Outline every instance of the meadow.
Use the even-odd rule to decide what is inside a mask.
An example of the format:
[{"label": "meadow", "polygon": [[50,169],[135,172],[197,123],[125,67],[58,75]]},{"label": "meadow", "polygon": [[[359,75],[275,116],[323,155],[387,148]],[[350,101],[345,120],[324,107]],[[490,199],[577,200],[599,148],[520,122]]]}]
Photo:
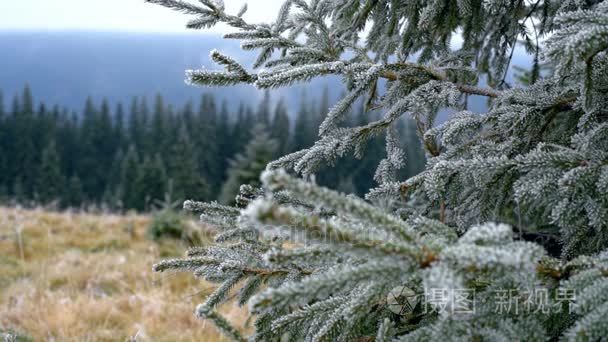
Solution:
[{"label": "meadow", "polygon": [[[213,285],[193,278],[191,274],[157,274],[152,271],[152,265],[162,259],[184,255],[188,242],[172,239],[150,240],[146,233],[151,217],[132,214],[123,216],[108,214],[99,215],[73,212],[56,213],[40,209],[0,208],[0,332],[18,333],[24,340],[73,341],[112,341],[132,339],[139,341],[225,341],[212,325],[194,317],[193,310],[213,289]],[[230,303],[220,308],[221,312],[238,326],[246,328],[246,310]],[[187,229],[196,230],[202,238],[199,243],[209,243],[209,229],[192,220],[186,220]]]}]

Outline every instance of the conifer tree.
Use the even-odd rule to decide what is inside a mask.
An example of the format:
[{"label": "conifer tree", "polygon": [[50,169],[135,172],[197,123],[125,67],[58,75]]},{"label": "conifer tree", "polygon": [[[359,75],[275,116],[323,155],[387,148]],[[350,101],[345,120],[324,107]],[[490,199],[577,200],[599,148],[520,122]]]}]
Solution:
[{"label": "conifer tree", "polygon": [[61,114],[60,124],[58,123],[56,138],[58,151],[60,155],[60,159],[62,163],[62,167],[64,179],[68,180],[71,176],[76,174],[78,164],[77,162],[79,151],[78,141],[80,141],[78,132],[80,127],[78,123],[78,119],[76,115],[65,110]]},{"label": "conifer tree", "polygon": [[275,157],[277,157],[285,154],[290,150],[288,150],[290,141],[291,131],[290,122],[286,106],[284,100],[280,99],[275,106],[272,124],[270,127],[270,133],[272,138],[275,139],[278,145]]},{"label": "conifer tree", "polygon": [[[234,147],[234,143],[231,139],[231,128],[230,115],[227,102],[223,100],[218,118],[217,131],[220,133],[216,142],[218,153],[218,161],[217,168],[220,170],[225,170],[228,166],[228,160],[235,154]],[[223,183],[225,180],[225,176],[223,172],[221,172],[217,183]]]},{"label": "conifer tree", "polygon": [[96,168],[97,149],[97,145],[100,139],[100,131],[97,127],[101,117],[93,101],[92,97],[89,96],[86,101],[82,121],[82,126],[79,139],[79,148],[78,173],[83,174],[86,172],[90,172],[92,176],[83,180],[83,189],[87,198],[92,198],[94,193],[100,190],[100,186],[101,178],[106,171]]},{"label": "conifer tree", "polygon": [[41,161],[41,151],[47,147],[47,142],[55,138],[55,131],[54,122],[51,118],[51,113],[47,110],[47,106],[43,103],[40,103],[35,113],[29,118],[27,123],[29,132],[31,132],[39,137],[32,142],[35,153],[35,162]]},{"label": "conifer tree", "polygon": [[278,146],[277,141],[271,137],[266,128],[263,124],[257,124],[252,130],[252,138],[242,153],[237,154],[235,158],[231,161],[229,169],[227,171],[227,179],[222,188],[220,196],[220,202],[228,204],[233,204],[241,186],[242,185],[247,185],[259,188],[260,184],[259,179],[267,164],[275,157]]},{"label": "conifer tree", "polygon": [[116,150],[121,149],[125,147],[124,145],[126,140],[125,133],[125,115],[123,105],[119,102],[116,106],[116,108],[113,120],[114,127],[113,128],[112,138],[115,144]]},{"label": "conifer tree", "polygon": [[[188,127],[193,127],[195,122],[194,117],[194,106],[192,100],[188,100],[182,109],[181,113],[180,113],[183,119],[184,124]],[[177,126],[179,127],[172,127],[172,129],[178,129],[181,127]]]},{"label": "conifer tree", "polygon": [[125,156],[123,149],[118,149],[114,156],[108,176],[107,187],[106,191],[111,194],[117,195],[120,199],[120,194],[121,190],[120,188],[122,184],[123,169],[122,169]]},{"label": "conifer tree", "polygon": [[326,115],[330,108],[329,89],[327,86],[324,86],[322,91],[321,98],[318,104],[318,108],[316,110],[315,114],[316,116],[313,124],[314,128],[318,128],[325,118]]},{"label": "conifer tree", "polygon": [[170,154],[167,162],[168,174],[169,179],[172,181],[174,198],[181,200],[189,198],[207,198],[210,190],[199,170],[195,152],[195,147],[191,140],[186,125],[181,125],[176,142],[172,145]]},{"label": "conifer tree", "polygon": [[55,200],[59,200],[64,189],[64,181],[61,169],[61,163],[56,148],[56,144],[53,139],[42,152],[41,163],[37,178],[37,186],[35,191],[42,203],[48,203]]},{"label": "conifer tree", "polygon": [[158,93],[155,98],[154,108],[151,127],[151,138],[154,143],[154,147],[150,147],[155,150],[159,150],[163,148],[167,144],[166,139],[168,135],[167,132],[167,128],[166,109],[163,97]]},{"label": "conifer tree", "polygon": [[240,102],[237,117],[237,121],[232,131],[231,135],[234,146],[235,151],[239,151],[243,150],[246,145],[251,138],[251,129],[255,124],[255,119],[252,114],[251,110],[242,103]]},{"label": "conifer tree", "polygon": [[6,141],[6,149],[12,152],[7,159],[8,177],[16,182],[10,187],[16,190],[12,193],[21,198],[31,198],[33,184],[36,174],[36,160],[40,155],[40,151],[36,149],[34,140],[29,137],[33,137],[34,129],[32,122],[34,116],[33,109],[33,100],[31,92],[27,85],[20,100],[18,96],[14,97],[10,118],[7,118]]},{"label": "conifer tree", "polygon": [[[199,178],[218,180],[223,172],[215,167],[221,163],[217,144],[214,143],[218,141],[218,134],[217,130],[218,120],[218,114],[215,100],[211,95],[206,93],[201,96],[197,120],[194,129],[190,131],[188,139],[193,144],[192,148],[193,152],[196,145],[196,151],[204,151],[204,153],[197,153],[198,163],[197,170],[201,170]],[[207,183],[204,187],[207,187],[207,193],[218,193],[220,184]],[[174,182],[180,182],[176,178]]]},{"label": "conifer tree", "polygon": [[265,91],[262,98],[259,103],[257,108],[256,115],[256,123],[261,124],[268,128],[270,125],[271,120],[270,97],[269,91]]},{"label": "conifer tree", "polygon": [[29,115],[33,115],[34,113],[34,104],[33,97],[30,86],[26,85],[23,91],[21,104],[20,111],[24,113]]},{"label": "conifer tree", "polygon": [[71,176],[67,182],[66,190],[63,198],[64,200],[64,204],[69,207],[76,207],[81,206],[84,202],[84,195],[82,186],[82,182],[78,176],[74,175],[75,176]]},{"label": "conifer tree", "polygon": [[138,205],[142,199],[139,193],[137,192],[136,181],[138,177],[139,157],[134,145],[130,145],[126,154],[122,160],[121,171],[121,179],[120,183],[121,185],[120,192],[121,204],[124,209],[133,209],[138,208]]},{"label": "conifer tree", "polygon": [[[107,98],[103,98],[98,118],[95,127],[96,132],[94,143],[97,165],[110,165],[117,148],[117,142],[116,137],[113,136],[113,124],[109,104]],[[102,193],[106,185],[107,177],[103,174],[100,173],[98,177],[97,188],[97,193]]]},{"label": "conifer tree", "polygon": [[316,131],[313,125],[314,117],[308,103],[306,92],[303,91],[301,96],[299,109],[295,120],[294,129],[294,133],[292,139],[291,149],[297,151],[309,147],[314,140],[310,135],[311,132]]},{"label": "conifer tree", "polygon": [[139,167],[137,177],[134,184],[135,192],[142,196],[138,204],[134,207],[140,211],[149,210],[152,204],[163,199],[167,190],[166,171],[162,160],[159,154],[157,154],[152,158],[145,156],[143,162]]},{"label": "conifer tree", "polygon": [[[186,209],[203,212],[201,218],[220,227],[216,246],[191,249],[185,258],[162,261],[154,267],[156,271],[181,270],[220,284],[196,309],[197,316],[210,320],[228,337],[242,342],[246,338],[216,310],[227,299],[229,291],[237,286],[237,303],[249,303],[255,329],[249,340],[364,341],[475,341],[542,340],[599,341],[608,336],[608,201],[606,195],[608,185],[608,1],[534,1],[286,0],[273,23],[253,24],[244,19],[246,5],[237,14],[227,13],[223,0],[201,0],[195,4],[179,0],[147,0],[194,16],[187,27],[201,29],[224,23],[235,29],[224,37],[242,40],[241,48],[260,51],[251,71],[217,50],[209,56],[225,71],[195,70],[186,72],[187,82],[198,85],[252,84],[261,89],[277,88],[327,75],[342,76],[349,92],[330,109],[319,129],[320,139],[311,146],[271,162],[262,177],[262,189],[244,187],[240,204],[249,203],[246,209],[189,201],[183,203]],[[306,176],[348,154],[362,155],[365,141],[385,133],[387,157],[380,162],[375,178],[380,185],[362,198],[347,196],[287,174],[281,167]],[[393,127],[404,114],[413,117],[428,159],[424,172],[405,180],[395,178],[405,160]],[[528,52],[551,62],[556,67],[552,74],[524,88],[509,88],[506,79],[515,46],[522,40]],[[356,127],[342,127],[349,108],[359,99],[384,114]],[[488,112],[481,116],[461,109],[470,94],[492,99]],[[529,233],[556,236],[561,242],[559,255],[551,255],[542,244],[525,240]],[[434,125],[439,109],[448,107],[456,111],[445,124]],[[455,48],[449,44],[458,35],[462,43]],[[517,302],[519,310],[498,305]],[[499,222],[514,221],[520,222],[516,228]],[[396,294],[408,302],[392,301]]]},{"label": "conifer tree", "polygon": [[144,126],[144,124],[141,116],[139,100],[136,96],[131,101],[127,127],[129,139],[137,146],[141,147],[142,135],[141,131]]}]

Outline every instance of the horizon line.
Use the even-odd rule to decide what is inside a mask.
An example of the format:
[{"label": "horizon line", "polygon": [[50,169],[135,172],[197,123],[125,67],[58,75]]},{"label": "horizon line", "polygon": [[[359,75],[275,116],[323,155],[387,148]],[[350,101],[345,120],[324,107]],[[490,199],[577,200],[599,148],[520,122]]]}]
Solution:
[{"label": "horizon line", "polygon": [[183,29],[183,31],[162,31],[140,30],[126,30],[106,28],[99,29],[83,28],[19,28],[9,27],[7,28],[0,28],[0,34],[5,33],[47,33],[51,34],[56,33],[110,33],[115,34],[119,33],[128,34],[144,34],[167,35],[200,35],[217,36],[222,37],[225,33],[210,31]]}]

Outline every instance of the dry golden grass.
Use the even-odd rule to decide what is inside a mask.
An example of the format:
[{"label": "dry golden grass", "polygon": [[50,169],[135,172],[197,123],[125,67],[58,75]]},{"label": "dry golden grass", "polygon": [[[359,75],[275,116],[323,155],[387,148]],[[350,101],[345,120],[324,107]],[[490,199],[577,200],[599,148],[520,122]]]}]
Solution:
[{"label": "dry golden grass", "polygon": [[[137,341],[225,341],[210,323],[202,322],[193,316],[194,307],[212,290],[212,285],[194,279],[188,274],[156,274],[150,271],[152,264],[166,257],[182,255],[186,247],[178,241],[153,242],[146,238],[146,229],[150,218],[135,215],[125,216],[52,213],[41,210],[26,210],[0,207],[0,329],[17,331],[37,340],[76,341],[120,341],[137,334]],[[231,304],[227,304],[219,310],[238,326],[243,327],[247,312]]]}]

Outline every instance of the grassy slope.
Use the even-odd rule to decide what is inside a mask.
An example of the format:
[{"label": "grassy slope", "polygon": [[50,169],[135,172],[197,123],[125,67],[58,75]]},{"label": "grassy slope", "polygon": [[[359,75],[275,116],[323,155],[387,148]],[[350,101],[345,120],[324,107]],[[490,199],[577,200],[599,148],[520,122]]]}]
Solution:
[{"label": "grassy slope", "polygon": [[[195,280],[188,274],[159,275],[151,272],[152,264],[165,257],[182,255],[186,247],[177,242],[167,241],[160,244],[149,241],[144,234],[149,218],[142,216],[97,216],[84,214],[52,213],[41,211],[0,208],[0,330],[10,329],[24,333],[36,340],[81,341],[117,341],[138,334],[138,341],[224,341],[211,324],[199,321],[192,314],[195,307],[211,289],[210,284]],[[244,322],[245,312],[233,305],[227,305],[220,310],[233,322]]]}]

